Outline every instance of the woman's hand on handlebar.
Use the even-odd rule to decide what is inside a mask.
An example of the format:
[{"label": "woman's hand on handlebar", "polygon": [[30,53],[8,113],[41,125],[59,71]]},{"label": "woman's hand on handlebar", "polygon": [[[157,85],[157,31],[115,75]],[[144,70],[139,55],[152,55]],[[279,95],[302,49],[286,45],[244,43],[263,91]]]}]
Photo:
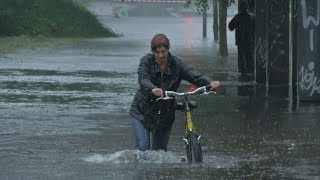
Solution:
[{"label": "woman's hand on handlebar", "polygon": [[164,92],[163,91],[161,88],[154,88],[153,90],[152,88],[152,92],[155,96],[159,97],[163,97]]},{"label": "woman's hand on handlebar", "polygon": [[218,81],[213,81],[210,83],[211,89],[209,90],[213,90],[219,87],[220,86],[220,82]]}]

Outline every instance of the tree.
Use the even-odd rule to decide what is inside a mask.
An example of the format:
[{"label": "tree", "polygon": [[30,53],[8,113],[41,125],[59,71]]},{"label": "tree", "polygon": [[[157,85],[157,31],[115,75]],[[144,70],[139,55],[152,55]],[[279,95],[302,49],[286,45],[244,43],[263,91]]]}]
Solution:
[{"label": "tree", "polygon": [[219,41],[219,33],[218,35],[219,29],[218,14],[218,0],[213,0],[213,29],[214,41]]},{"label": "tree", "polygon": [[201,13],[209,9],[208,0],[187,0],[185,6],[188,7],[192,4],[193,4],[197,7],[197,11],[200,13]]},{"label": "tree", "polygon": [[219,0],[219,40],[220,38],[219,45],[219,52],[222,57],[228,56],[227,41],[227,31],[226,26],[227,14],[228,0]]},{"label": "tree", "polygon": [[[214,12],[213,16],[214,20],[213,32],[215,41],[221,40],[219,42],[219,52],[221,56],[228,56],[227,41],[227,31],[226,27],[227,13],[227,7],[232,3],[234,3],[234,0],[213,0],[213,4]],[[201,13],[205,12],[205,10],[209,9],[208,0],[187,0],[186,5],[186,7],[191,6],[189,5],[194,4],[197,8],[198,12]],[[218,12],[219,9],[219,14]]]}]

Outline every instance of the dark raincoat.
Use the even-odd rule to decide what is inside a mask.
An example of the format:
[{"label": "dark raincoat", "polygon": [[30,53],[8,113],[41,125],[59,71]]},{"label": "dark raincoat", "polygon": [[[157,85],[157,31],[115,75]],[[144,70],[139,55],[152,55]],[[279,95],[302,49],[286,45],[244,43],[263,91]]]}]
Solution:
[{"label": "dark raincoat", "polygon": [[160,88],[164,90],[177,91],[180,84],[181,80],[186,80],[193,84],[197,86],[205,86],[210,84],[212,80],[206,76],[200,73],[191,67],[186,64],[181,60],[169,53],[168,58],[168,64],[163,73],[160,70],[159,64],[155,62],[155,58],[153,54],[148,54],[143,57],[140,61],[138,69],[138,80],[140,87],[137,91],[132,102],[130,111],[130,115],[141,121],[146,128],[150,130],[153,130],[170,127],[173,123],[175,119],[175,100],[160,100],[156,101],[157,97],[152,94],[152,89],[156,88]]},{"label": "dark raincoat", "polygon": [[247,3],[242,2],[240,6],[240,13],[236,14],[229,23],[228,26],[229,30],[233,31],[235,28],[236,32],[235,37],[236,39],[235,44],[242,47],[247,48],[250,46],[254,45],[254,41],[255,41],[254,37],[255,29],[255,15],[250,12]]},{"label": "dark raincoat", "polygon": [[229,23],[228,26],[229,30],[233,31],[235,28],[235,43],[238,47],[238,68],[240,72],[245,74],[248,73],[253,73],[254,67],[253,52],[254,54],[255,32],[255,18],[254,14],[250,13],[249,10],[248,4],[244,2],[243,1],[240,5],[240,13],[236,14]]}]

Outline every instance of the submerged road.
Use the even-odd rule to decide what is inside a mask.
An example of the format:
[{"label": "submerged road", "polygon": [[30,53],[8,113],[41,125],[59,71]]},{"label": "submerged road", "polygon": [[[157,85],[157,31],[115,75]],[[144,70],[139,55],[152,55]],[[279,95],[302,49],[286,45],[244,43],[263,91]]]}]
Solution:
[{"label": "submerged road", "polygon": [[[117,18],[113,17],[111,12],[101,11],[110,8],[109,3],[95,3],[88,7],[95,12],[102,23],[123,36],[116,38],[81,39],[56,47],[41,47],[19,51],[0,58],[0,124],[0,179],[134,179],[282,179],[320,179],[320,144],[319,121],[320,105],[316,103],[303,103],[295,104],[289,99],[282,99],[262,96],[254,82],[238,82],[236,51],[233,33],[228,32],[228,46],[230,54],[228,58],[222,58],[217,55],[218,47],[209,32],[207,39],[202,39],[202,18],[190,16],[160,17],[132,16]],[[156,33],[167,34],[171,42],[171,52],[209,76],[222,82],[222,86],[215,96],[198,97],[198,108],[194,112],[196,124],[203,137],[204,165],[190,165],[180,160],[185,157],[184,151],[182,114],[177,111],[177,117],[169,144],[169,152],[139,152],[135,150],[131,130],[128,111],[133,95],[138,87],[136,70],[141,57],[150,51],[149,47],[150,39]],[[181,90],[188,87],[188,83],[184,82]],[[212,22],[208,21],[208,27],[212,27]]]}]

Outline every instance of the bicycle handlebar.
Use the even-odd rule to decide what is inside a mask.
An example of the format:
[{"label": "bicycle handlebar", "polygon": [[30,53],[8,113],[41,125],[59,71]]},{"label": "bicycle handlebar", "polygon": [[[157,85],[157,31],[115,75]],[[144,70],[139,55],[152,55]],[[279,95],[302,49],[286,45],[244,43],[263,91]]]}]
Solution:
[{"label": "bicycle handlebar", "polygon": [[213,93],[216,94],[216,91],[214,90],[210,90],[211,86],[203,86],[198,88],[193,91],[189,92],[183,92],[179,93],[174,91],[165,91],[164,96],[165,97],[160,97],[155,100],[161,100],[159,99],[165,100],[172,99],[176,96],[183,96],[196,95],[209,94]]}]

